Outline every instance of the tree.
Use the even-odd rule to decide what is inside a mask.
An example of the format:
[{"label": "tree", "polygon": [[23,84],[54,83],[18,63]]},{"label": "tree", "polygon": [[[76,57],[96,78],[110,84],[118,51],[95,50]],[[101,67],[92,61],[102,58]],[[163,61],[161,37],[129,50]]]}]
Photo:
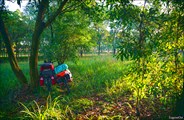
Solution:
[{"label": "tree", "polygon": [[[74,10],[79,7],[82,7],[87,6],[88,3],[89,5],[88,1],[72,1],[66,0],[49,2],[49,0],[38,0],[40,1],[35,1],[36,5],[38,5],[38,10],[35,24],[34,31],[32,37],[31,47],[30,58],[29,67],[30,65],[30,74],[31,86],[34,87],[38,86],[38,76],[39,78],[37,66],[38,64],[38,54],[40,43],[40,39],[41,35],[46,28],[51,25],[56,18],[60,15]],[[9,35],[6,31],[6,26],[5,28],[3,16],[2,14],[0,16],[0,30],[2,34],[4,40],[8,49],[8,53],[10,61],[11,65],[12,63],[12,68],[17,75],[18,78],[22,80],[23,83],[25,83],[26,79],[24,80],[21,79],[25,77],[19,67],[11,46],[11,41],[9,37]],[[47,15],[47,11],[50,6],[57,6],[58,4],[58,8],[56,10],[51,13],[49,17]],[[4,8],[4,3],[5,1],[3,0],[1,4],[1,13],[2,13],[6,13],[5,9]],[[20,0],[17,0],[17,2],[20,6]]]},{"label": "tree", "polygon": [[[173,1],[175,0],[170,1],[166,0],[167,4],[167,13],[166,13],[169,19],[168,18],[165,22],[165,25],[168,27],[163,29],[163,33],[168,33],[167,35],[168,39],[165,39],[163,47],[165,51],[166,52],[170,54],[169,59],[170,57],[170,61],[174,61],[172,72],[175,74],[173,74],[174,84],[175,90],[177,91],[178,86],[179,82],[181,84],[182,82],[182,94],[177,96],[176,107],[176,115],[184,115],[184,109],[183,111],[184,103],[184,80],[182,80],[184,75],[183,69],[184,61],[182,61],[182,60],[184,56],[182,55],[184,52],[184,35],[183,37],[184,29],[184,13],[183,15],[184,9],[184,1],[179,0],[177,1]],[[177,75],[179,77],[174,77]]]},{"label": "tree", "polygon": [[[44,40],[42,46],[43,53],[45,57],[44,58],[56,61],[60,64],[63,63],[67,59],[76,60],[76,59],[78,56],[78,51],[79,49],[81,55],[81,48],[83,51],[84,47],[86,49],[91,46],[92,42],[91,38],[92,34],[91,35],[92,29],[91,30],[89,26],[90,24],[89,18],[81,11],[77,11],[76,9],[76,11],[64,14],[66,15],[62,17],[58,17],[58,19],[52,24],[53,34],[54,38],[50,37],[54,40],[49,40],[48,37],[44,38]],[[46,35],[49,32],[46,32],[45,37]],[[44,44],[45,42],[45,46]]]},{"label": "tree", "polygon": [[96,32],[97,36],[95,37],[97,45],[98,54],[99,56],[102,52],[102,47],[103,43],[107,40],[109,33],[106,28],[105,25],[104,26],[102,22],[97,22],[99,23],[94,23],[93,27],[92,25],[93,28]]},{"label": "tree", "polygon": [[9,12],[9,19],[6,20],[6,25],[10,25],[8,31],[9,29],[8,33],[9,32],[11,40],[12,40],[12,45],[14,49],[15,54],[18,59],[20,52],[23,52],[23,48],[25,47],[22,46],[23,44],[26,40],[25,38],[29,32],[24,32],[27,31],[28,31],[28,26],[25,22],[25,18],[26,19],[24,15],[23,17],[23,14],[18,10],[14,11],[16,12]]},{"label": "tree", "polygon": [[112,43],[113,51],[113,55],[116,55],[117,50],[116,52],[116,50],[121,38],[121,32],[122,26],[120,22],[120,25],[118,20],[117,22],[115,21],[113,22],[111,22],[110,25],[111,30],[110,31],[111,37],[110,35],[111,39],[110,37]]},{"label": "tree", "polygon": [[[168,94],[181,90],[182,84],[181,86],[182,73],[179,68],[182,68],[181,56],[179,59],[179,51],[183,51],[183,34],[182,36],[183,31],[182,16],[183,16],[181,8],[183,8],[183,2],[169,1],[161,1],[157,0],[153,1],[144,1],[147,2],[151,2],[149,7],[145,7],[145,5],[139,8],[134,6],[130,4],[125,7],[116,1],[113,5],[118,7],[112,8],[112,12],[110,14],[112,20],[122,21],[122,41],[119,47],[119,53],[118,57],[122,59],[127,58],[134,60],[137,65],[136,70],[133,70],[131,74],[136,73],[132,78],[135,78],[134,81],[137,87],[135,91],[137,100],[136,106],[138,111],[140,101],[144,96],[146,89],[153,92],[150,93],[153,95],[155,91],[153,90],[157,87],[150,87],[146,81],[149,81],[161,89],[163,88],[167,88],[167,93],[160,93],[161,96],[164,96],[164,99],[168,99],[170,98],[165,96],[172,96],[172,102],[175,102],[178,95],[174,95]],[[149,65],[151,64],[156,65],[160,65],[160,67],[152,71]],[[125,19],[126,14],[122,16],[117,13],[121,12],[129,13]],[[155,84],[155,82],[163,85],[159,85],[161,86]],[[163,97],[159,100],[163,102]],[[170,7],[162,5],[169,5],[170,3]],[[145,88],[147,83],[149,87]],[[158,70],[157,74],[153,73]],[[152,79],[148,78],[151,76]],[[159,78],[162,76],[164,78]],[[150,94],[148,91],[147,94]],[[168,87],[168,83],[170,83]]]},{"label": "tree", "polygon": [[4,8],[1,7],[0,10],[1,11],[0,14],[0,31],[6,47],[8,53],[10,64],[12,68],[13,71],[18,79],[22,85],[28,84],[27,83],[27,81],[25,76],[19,66],[17,60],[13,51],[12,44],[10,38],[10,37],[6,28],[3,20],[3,15],[5,18]]}]

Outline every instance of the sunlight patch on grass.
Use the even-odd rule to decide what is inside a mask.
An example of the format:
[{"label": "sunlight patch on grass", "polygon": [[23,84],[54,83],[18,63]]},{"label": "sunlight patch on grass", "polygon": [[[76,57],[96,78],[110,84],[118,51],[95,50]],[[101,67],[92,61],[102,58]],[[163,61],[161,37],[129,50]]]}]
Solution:
[{"label": "sunlight patch on grass", "polygon": [[131,87],[130,83],[126,82],[128,81],[123,80],[123,78],[120,78],[118,79],[114,81],[113,81],[112,85],[109,85],[107,82],[106,87],[106,91],[107,95],[111,96],[111,97],[115,96],[118,97],[127,93],[130,92],[130,85]]},{"label": "sunlight patch on grass", "polygon": [[61,108],[60,101],[60,96],[56,97],[53,101],[51,98],[51,96],[48,96],[46,103],[46,105],[39,105],[38,102],[34,101],[31,108],[26,107],[23,103],[20,103],[21,107],[22,105],[23,107],[25,109],[20,112],[23,113],[22,119],[36,119],[40,120],[49,119],[56,119],[60,120],[71,117],[71,118],[73,117],[72,114],[71,109],[67,106],[66,105],[65,109]]}]

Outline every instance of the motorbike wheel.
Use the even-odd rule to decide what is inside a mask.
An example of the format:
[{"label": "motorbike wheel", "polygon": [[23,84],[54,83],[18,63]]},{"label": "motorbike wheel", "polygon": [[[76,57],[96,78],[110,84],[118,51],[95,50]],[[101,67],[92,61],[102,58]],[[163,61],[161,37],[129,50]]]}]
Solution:
[{"label": "motorbike wheel", "polygon": [[67,79],[68,78],[64,77],[64,81],[62,82],[64,82],[64,86],[67,90],[68,95],[70,93],[70,89],[68,83],[67,84]]},{"label": "motorbike wheel", "polygon": [[49,78],[45,78],[45,84],[47,88],[47,89],[50,93],[51,89],[51,79]]}]

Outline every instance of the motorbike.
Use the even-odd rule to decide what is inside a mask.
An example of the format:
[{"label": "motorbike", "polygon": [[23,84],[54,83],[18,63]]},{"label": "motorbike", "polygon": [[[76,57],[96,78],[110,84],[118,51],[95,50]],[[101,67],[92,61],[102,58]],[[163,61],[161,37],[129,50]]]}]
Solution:
[{"label": "motorbike", "polygon": [[46,86],[48,91],[51,91],[52,89],[52,85],[56,85],[57,84],[61,86],[64,86],[67,90],[68,93],[70,93],[70,89],[68,83],[71,82],[72,82],[72,75],[68,68],[68,65],[67,64],[63,64],[59,65],[56,67],[54,67],[53,63],[49,62],[41,64],[40,69],[40,86],[44,86],[44,85]]}]

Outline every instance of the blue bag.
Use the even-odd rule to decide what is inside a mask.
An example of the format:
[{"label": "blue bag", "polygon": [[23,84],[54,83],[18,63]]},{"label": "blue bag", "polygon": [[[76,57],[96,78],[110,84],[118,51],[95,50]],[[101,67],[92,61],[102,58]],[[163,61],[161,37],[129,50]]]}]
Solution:
[{"label": "blue bag", "polygon": [[68,65],[66,64],[62,64],[56,67],[55,68],[54,70],[56,74],[57,74],[67,69],[68,69]]}]

